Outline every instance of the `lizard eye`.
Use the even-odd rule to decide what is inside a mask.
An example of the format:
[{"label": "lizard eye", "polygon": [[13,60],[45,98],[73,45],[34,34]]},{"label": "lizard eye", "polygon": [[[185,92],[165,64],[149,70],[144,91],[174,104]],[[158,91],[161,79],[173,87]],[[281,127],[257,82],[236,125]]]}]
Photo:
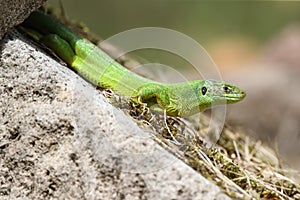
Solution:
[{"label": "lizard eye", "polygon": [[223,88],[225,92],[226,93],[230,93],[231,91],[231,90],[228,86],[224,86]]},{"label": "lizard eye", "polygon": [[206,87],[202,87],[201,92],[202,90],[202,95],[205,95],[207,91],[207,88]]}]

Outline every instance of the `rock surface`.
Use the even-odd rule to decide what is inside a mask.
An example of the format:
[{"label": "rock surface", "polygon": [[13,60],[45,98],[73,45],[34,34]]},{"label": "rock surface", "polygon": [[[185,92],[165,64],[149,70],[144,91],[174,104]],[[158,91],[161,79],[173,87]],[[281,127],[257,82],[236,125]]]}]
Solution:
[{"label": "rock surface", "polygon": [[0,0],[0,39],[1,39],[5,32],[9,29],[16,25],[20,24],[24,19],[28,17],[31,12],[41,6],[46,0]]},{"label": "rock surface", "polygon": [[0,199],[14,199],[18,198],[41,199],[57,198],[62,199],[229,199],[218,187],[209,182],[182,162],[165,150],[151,139],[151,134],[142,130],[125,114],[111,106],[95,88],[66,67],[61,65],[53,59],[42,53],[43,51],[14,30],[7,33],[0,43],[0,187]]}]

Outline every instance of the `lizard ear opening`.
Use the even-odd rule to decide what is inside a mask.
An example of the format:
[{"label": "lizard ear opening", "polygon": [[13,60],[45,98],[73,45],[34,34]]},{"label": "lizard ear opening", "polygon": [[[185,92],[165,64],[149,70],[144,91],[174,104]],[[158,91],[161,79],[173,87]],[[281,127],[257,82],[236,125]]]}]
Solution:
[{"label": "lizard ear opening", "polygon": [[207,88],[206,87],[202,87],[201,92],[202,90],[202,95],[205,95],[207,91]]}]

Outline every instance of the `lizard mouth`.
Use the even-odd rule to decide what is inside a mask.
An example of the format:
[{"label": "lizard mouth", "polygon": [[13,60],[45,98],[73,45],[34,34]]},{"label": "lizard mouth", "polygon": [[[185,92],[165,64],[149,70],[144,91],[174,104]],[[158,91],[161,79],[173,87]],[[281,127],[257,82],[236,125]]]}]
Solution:
[{"label": "lizard mouth", "polygon": [[225,99],[226,100],[230,102],[235,102],[240,101],[245,98],[246,94],[245,92],[239,92],[241,93],[230,94],[226,94],[222,95]]}]

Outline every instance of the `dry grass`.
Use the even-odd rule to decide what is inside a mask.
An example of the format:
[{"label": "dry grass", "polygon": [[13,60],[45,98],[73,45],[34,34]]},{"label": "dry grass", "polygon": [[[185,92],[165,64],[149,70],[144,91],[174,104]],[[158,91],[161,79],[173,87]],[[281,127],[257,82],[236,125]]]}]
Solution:
[{"label": "dry grass", "polygon": [[[297,173],[298,176],[298,172],[282,167],[282,164],[273,150],[265,146],[259,141],[253,140],[247,136],[247,133],[242,131],[236,131],[232,128],[225,126],[221,136],[216,145],[208,148],[207,143],[205,138],[208,133],[210,117],[204,114],[200,115],[201,120],[197,120],[193,117],[188,119],[176,118],[152,113],[132,104],[128,105],[127,101],[119,97],[110,91],[109,95],[104,91],[113,104],[120,107],[134,119],[138,125],[145,129],[152,130],[154,140],[156,141],[166,149],[174,154],[180,159],[189,165],[206,178],[218,185],[230,196],[237,199],[300,199],[300,185],[290,178]],[[198,123],[200,123],[201,130]]]}]

